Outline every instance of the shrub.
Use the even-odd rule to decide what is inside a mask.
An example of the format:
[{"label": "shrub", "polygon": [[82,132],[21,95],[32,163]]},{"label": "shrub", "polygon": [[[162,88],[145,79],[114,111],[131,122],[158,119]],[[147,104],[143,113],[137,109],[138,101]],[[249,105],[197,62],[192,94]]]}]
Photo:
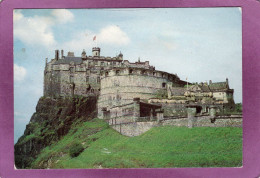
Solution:
[{"label": "shrub", "polygon": [[238,112],[242,113],[242,103],[237,103],[236,106],[236,112]]},{"label": "shrub", "polygon": [[162,90],[158,90],[155,95],[155,98],[162,99],[167,99],[168,98],[168,94],[166,90],[160,89]]},{"label": "shrub", "polygon": [[70,148],[69,153],[71,157],[77,157],[84,149],[81,143],[74,143]]}]

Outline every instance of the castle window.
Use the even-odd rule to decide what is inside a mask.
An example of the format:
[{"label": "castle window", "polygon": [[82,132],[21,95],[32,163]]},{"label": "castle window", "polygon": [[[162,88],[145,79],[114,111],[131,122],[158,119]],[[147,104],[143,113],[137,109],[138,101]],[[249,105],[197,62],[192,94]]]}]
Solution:
[{"label": "castle window", "polygon": [[162,83],[162,88],[165,88],[166,87],[166,83]]},{"label": "castle window", "polygon": [[132,68],[131,70],[130,68],[129,73],[132,74],[133,72]]}]

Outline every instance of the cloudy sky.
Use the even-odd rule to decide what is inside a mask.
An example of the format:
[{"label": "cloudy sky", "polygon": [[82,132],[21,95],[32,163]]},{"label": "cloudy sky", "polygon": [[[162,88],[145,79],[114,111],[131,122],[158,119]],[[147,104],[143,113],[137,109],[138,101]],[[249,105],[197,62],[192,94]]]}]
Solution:
[{"label": "cloudy sky", "polygon": [[43,72],[46,58],[50,59],[54,58],[54,53],[55,49],[65,49],[65,54],[69,51],[74,51],[76,56],[80,56],[83,49],[86,49],[87,55],[91,55],[91,49],[95,44],[92,37],[97,36],[97,45],[101,48],[101,56],[115,56],[121,51],[126,59],[133,62],[138,60],[139,56],[142,61],[149,60],[151,65],[155,66],[157,70],[162,70],[176,74],[184,81],[187,77],[190,82],[203,82],[211,80],[215,82],[225,81],[226,78],[229,78],[230,87],[235,89],[234,98],[236,102],[242,102],[242,42],[241,19],[241,8],[164,8],[162,9],[51,9],[37,9],[15,10],[14,15],[14,80],[15,138],[15,142],[23,133],[24,129],[35,109],[38,100],[43,94]]}]

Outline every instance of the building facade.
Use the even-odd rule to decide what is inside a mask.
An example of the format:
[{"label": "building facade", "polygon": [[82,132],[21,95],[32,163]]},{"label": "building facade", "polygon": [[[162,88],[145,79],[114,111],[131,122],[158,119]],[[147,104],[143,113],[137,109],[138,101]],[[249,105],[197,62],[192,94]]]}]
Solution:
[{"label": "building facade", "polygon": [[44,72],[44,96],[56,98],[60,97],[75,96],[85,96],[94,95],[98,97],[98,116],[110,120],[113,124],[115,119],[122,118],[121,122],[127,122],[141,118],[152,118],[163,112],[165,116],[173,116],[186,113],[186,105],[193,103],[197,105],[201,108],[198,112],[207,112],[209,107],[213,105],[218,107],[218,111],[226,109],[233,110],[234,106],[233,94],[234,90],[229,88],[228,79],[224,82],[212,83],[211,81],[208,83],[192,84],[182,80],[175,74],[157,70],[149,64],[149,61],[142,62],[139,60],[133,63],[123,59],[123,54],[120,52],[116,57],[107,57],[101,56],[101,49],[95,46],[92,50],[92,55],[89,55],[83,50],[81,57],[75,57],[73,52],[69,52],[65,57],[62,49],[60,55],[58,50],[55,51],[55,58],[50,61],[46,60],[46,64]]}]

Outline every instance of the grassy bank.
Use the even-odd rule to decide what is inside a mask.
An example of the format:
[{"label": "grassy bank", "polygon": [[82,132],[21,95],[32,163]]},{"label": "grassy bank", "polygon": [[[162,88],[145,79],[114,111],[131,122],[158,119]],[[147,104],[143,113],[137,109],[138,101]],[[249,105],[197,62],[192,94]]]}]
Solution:
[{"label": "grassy bank", "polygon": [[[167,126],[154,128],[143,134],[137,137],[129,137],[123,136],[112,129],[104,122],[98,119],[74,125],[68,134],[58,142],[44,149],[38,157],[33,163],[33,168],[122,168],[144,168],[167,167],[238,167],[242,166],[242,128],[213,128],[203,127],[190,129],[183,127],[177,127]],[[85,149],[76,157],[72,158],[69,154],[69,150],[75,142],[80,142]]]}]

